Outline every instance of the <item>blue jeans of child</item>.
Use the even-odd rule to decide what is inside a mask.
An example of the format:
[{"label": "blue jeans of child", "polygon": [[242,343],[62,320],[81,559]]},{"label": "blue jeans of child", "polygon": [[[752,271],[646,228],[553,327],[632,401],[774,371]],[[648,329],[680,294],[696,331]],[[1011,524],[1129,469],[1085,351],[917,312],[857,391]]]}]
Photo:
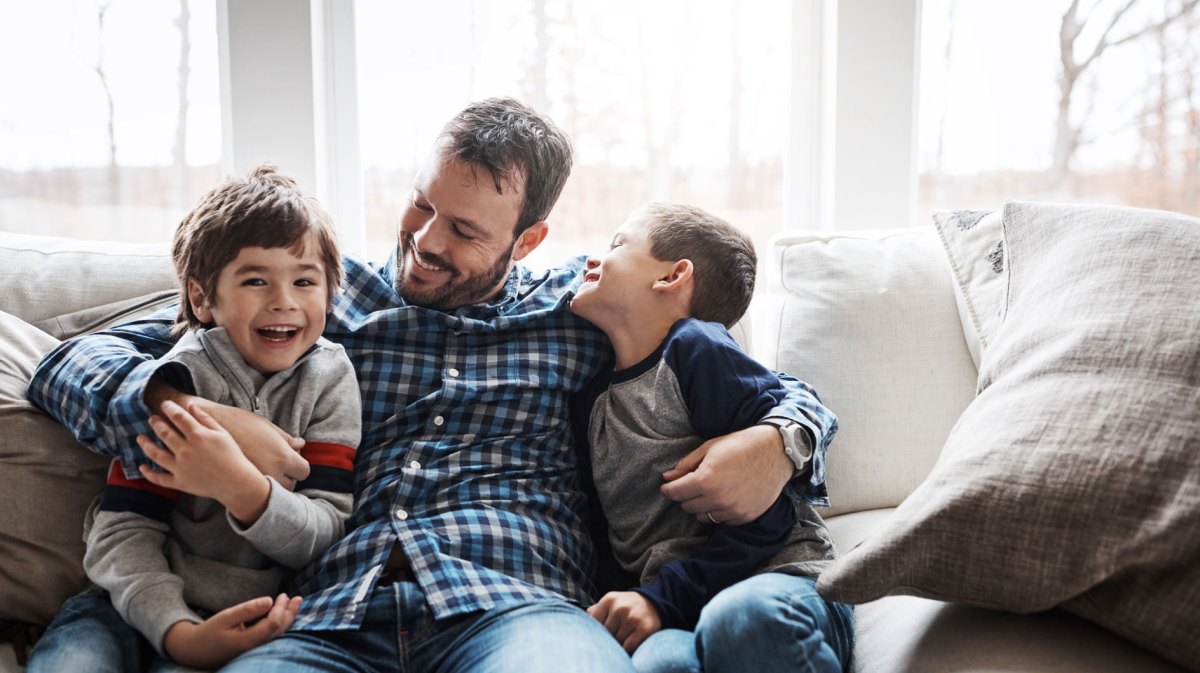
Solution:
[{"label": "blue jeans of child", "polygon": [[195,671],[159,655],[142,635],[126,623],[113,606],[108,593],[97,587],[92,587],[67,600],[31,653],[25,673],[61,673],[69,671],[86,671],[90,673],[116,673],[137,672],[162,673],[183,673]]},{"label": "blue jeans of child", "polygon": [[847,669],[853,649],[853,615],[851,606],[825,600],[817,594],[814,579],[765,572],[720,591],[703,610],[695,632],[667,629],[652,635],[634,652],[633,661],[639,673],[724,673],[787,670],[802,673],[838,673]]},{"label": "blue jeans of child", "polygon": [[531,673],[571,671],[603,673],[633,671],[629,657],[603,626],[581,609],[564,601],[546,601],[508,606],[435,622],[416,583],[406,581],[377,587],[370,598],[363,625],[356,631],[289,632],[236,658],[221,671],[229,673],[297,673],[341,671],[363,673],[390,671],[455,673],[460,672]]}]

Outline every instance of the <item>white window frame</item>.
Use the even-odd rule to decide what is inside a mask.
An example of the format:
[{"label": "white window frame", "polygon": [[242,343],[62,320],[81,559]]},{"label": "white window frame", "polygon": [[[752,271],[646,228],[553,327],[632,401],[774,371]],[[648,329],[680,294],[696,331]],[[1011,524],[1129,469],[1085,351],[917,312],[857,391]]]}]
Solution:
[{"label": "white window frame", "polygon": [[[784,161],[784,230],[838,230],[909,226],[915,223],[917,98],[920,0],[796,0],[792,6],[792,50],[789,82],[790,126]],[[347,250],[364,252],[363,187],[359,151],[354,3],[347,0],[218,0],[218,35],[224,140],[223,173],[235,175],[264,160],[272,160],[320,199],[333,216]]]}]

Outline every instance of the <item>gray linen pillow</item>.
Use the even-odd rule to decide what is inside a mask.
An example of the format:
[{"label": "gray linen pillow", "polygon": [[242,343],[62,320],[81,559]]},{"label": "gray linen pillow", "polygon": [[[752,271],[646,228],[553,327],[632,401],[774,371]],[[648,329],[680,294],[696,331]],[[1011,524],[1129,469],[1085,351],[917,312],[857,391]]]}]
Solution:
[{"label": "gray linen pillow", "polygon": [[980,392],[952,431],[936,466],[919,488],[899,506],[887,529],[845,554],[820,577],[819,588],[826,596],[861,604],[889,594],[908,594],[1018,612],[1036,612],[1060,605],[1193,670],[1200,668],[1200,463],[1200,220],[1169,213],[1134,209],[1008,203],[1003,216],[1008,273],[1007,300],[980,369]]},{"label": "gray linen pillow", "polygon": [[86,581],[81,565],[83,552],[82,527],[85,510],[102,489],[110,460],[81,447],[66,429],[25,400],[29,377],[42,355],[60,342],[9,313],[0,312],[0,550],[0,619],[46,625],[65,599],[82,589]]}]

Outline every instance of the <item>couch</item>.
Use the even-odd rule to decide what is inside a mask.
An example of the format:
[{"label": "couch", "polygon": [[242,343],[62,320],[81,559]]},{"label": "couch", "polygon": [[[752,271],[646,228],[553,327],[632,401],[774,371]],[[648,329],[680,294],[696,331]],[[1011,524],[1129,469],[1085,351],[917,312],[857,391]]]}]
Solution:
[{"label": "couch", "polygon": [[[798,233],[779,236],[764,256],[765,289],[755,301],[750,320],[734,332],[764,363],[808,380],[840,418],[840,430],[829,452],[828,481],[833,507],[824,513],[839,549],[859,564],[861,543],[885,536],[909,515],[901,505],[946,461],[941,452],[960,417],[976,400],[981,358],[986,364],[988,334],[995,322],[982,305],[1003,294],[1002,280],[971,280],[972,271],[995,266],[995,243],[1002,238],[1001,211],[941,213],[937,226],[840,233]],[[0,417],[0,498],[0,539],[6,550],[19,546],[23,570],[13,571],[13,558],[0,563],[0,619],[45,619],[82,579],[74,566],[82,550],[74,517],[101,485],[103,466],[4,388],[27,373],[32,359],[59,339],[161,306],[172,283],[166,246],[132,246],[0,233],[0,311],[7,313],[6,338],[21,337],[0,359]],[[1122,629],[1080,610],[995,610],[985,601],[937,600],[936,593],[916,583],[894,586],[856,608],[857,641],[852,669],[865,673],[1099,672],[1133,671],[1149,673],[1187,670],[1122,636]],[[11,643],[0,648],[0,673],[18,672]],[[1148,644],[1190,667],[1187,654]],[[854,593],[854,582],[822,588]],[[955,232],[971,232],[975,239],[956,243]],[[52,453],[32,444],[56,442]]]}]

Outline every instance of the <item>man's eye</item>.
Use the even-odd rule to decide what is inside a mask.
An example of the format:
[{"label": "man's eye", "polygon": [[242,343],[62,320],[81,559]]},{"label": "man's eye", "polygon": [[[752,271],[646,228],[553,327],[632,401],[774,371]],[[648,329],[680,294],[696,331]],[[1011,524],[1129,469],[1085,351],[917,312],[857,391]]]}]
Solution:
[{"label": "man's eye", "polygon": [[473,237],[465,232],[459,225],[453,223],[452,228],[453,232],[460,238],[467,240],[472,240]]},{"label": "man's eye", "polygon": [[427,203],[421,201],[413,197],[412,201],[412,205],[417,209],[424,212],[432,212],[432,207]]}]

